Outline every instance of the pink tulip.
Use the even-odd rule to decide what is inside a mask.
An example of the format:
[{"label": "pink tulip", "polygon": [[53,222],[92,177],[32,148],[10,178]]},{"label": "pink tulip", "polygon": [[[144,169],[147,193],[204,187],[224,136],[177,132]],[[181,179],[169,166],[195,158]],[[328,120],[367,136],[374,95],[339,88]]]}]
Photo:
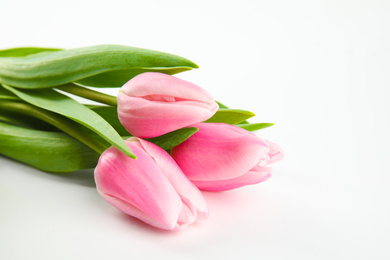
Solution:
[{"label": "pink tulip", "polygon": [[200,87],[191,83],[163,73],[147,72],[134,77],[121,88],[117,98],[118,102],[118,115],[122,124],[132,135],[143,138],[155,137],[196,123],[202,122],[213,116],[218,109],[218,105],[210,94]]},{"label": "pink tulip", "polygon": [[267,167],[270,164],[283,159],[283,152],[279,146],[268,141],[259,138],[252,133],[238,127],[231,125],[219,123],[200,123],[191,126],[199,128],[199,131],[193,135],[183,143],[173,148],[171,154],[184,173],[199,189],[213,191],[221,191],[228,190],[251,184],[255,184],[267,180],[271,175],[271,168]]},{"label": "pink tulip", "polygon": [[169,230],[178,230],[183,227],[194,222],[197,217],[207,217],[208,213],[208,208],[200,192],[185,176],[170,155],[159,147],[147,141],[134,137],[129,139],[126,143],[137,157],[137,159],[131,159],[113,147],[106,150],[101,156],[95,171],[95,179],[98,191],[105,200],[123,212],[158,228]]}]

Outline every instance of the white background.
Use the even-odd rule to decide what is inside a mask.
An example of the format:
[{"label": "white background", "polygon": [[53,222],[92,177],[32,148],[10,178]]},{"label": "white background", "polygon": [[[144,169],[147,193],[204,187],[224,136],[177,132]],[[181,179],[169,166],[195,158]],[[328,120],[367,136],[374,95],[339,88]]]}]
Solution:
[{"label": "white background", "polygon": [[96,192],[92,170],[64,175],[57,175],[45,173],[0,156],[0,259],[265,259],[389,259],[390,209],[389,205],[390,115],[389,94],[390,72],[390,2],[377,0],[263,1],[248,0],[234,1],[113,1],[0,1],[1,49],[19,46],[38,46],[70,48],[109,43],[149,48],[183,56],[196,62],[200,69],[176,75],[204,87],[218,99],[231,107],[250,110],[258,114],[251,122],[274,122],[275,126],[258,132],[259,136],[280,144],[286,152],[285,159],[274,166],[273,177],[267,182],[223,193],[204,193],[211,213],[207,221],[197,223],[178,233],[157,230],[126,216],[105,202]]}]

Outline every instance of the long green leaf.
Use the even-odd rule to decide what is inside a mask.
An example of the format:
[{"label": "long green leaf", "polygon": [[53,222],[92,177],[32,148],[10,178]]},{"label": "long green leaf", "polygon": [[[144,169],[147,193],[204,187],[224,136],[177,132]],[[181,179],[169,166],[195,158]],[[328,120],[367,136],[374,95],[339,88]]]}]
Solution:
[{"label": "long green leaf", "polygon": [[221,108],[210,118],[205,122],[214,122],[232,124],[236,124],[242,122],[247,119],[252,117],[256,115],[255,114],[249,111],[237,109],[233,109]]},{"label": "long green leaf", "polygon": [[8,86],[2,85],[8,90],[15,94],[21,99],[33,105],[65,116],[86,127],[94,132],[111,144],[130,157],[135,158],[135,157],[129,148],[118,133],[116,132],[114,128],[101,117],[90,109],[67,96],[60,93],[52,89],[19,90]]},{"label": "long green leaf", "polygon": [[27,164],[41,170],[51,172],[70,172],[95,167],[99,158],[99,154],[87,146],[66,134],[61,132],[51,132],[28,129],[0,122],[0,153],[14,159]]},{"label": "long green leaf", "polygon": [[[49,111],[27,103],[23,101],[3,100],[0,104],[0,113],[7,112],[25,116],[32,117],[39,120],[39,126],[33,128],[39,129],[41,126],[40,120],[41,120],[62,131],[82,142],[100,154],[104,151],[111,146],[109,143],[100,136],[91,130],[84,126],[62,115]],[[19,119],[18,115],[15,119]]]},{"label": "long green leaf", "polygon": [[[20,88],[38,88],[51,87],[80,80],[89,77],[104,73],[120,70],[135,70],[147,71],[162,70],[168,73],[174,73],[199,67],[196,64],[182,57],[166,53],[139,48],[117,45],[102,45],[65,50],[40,53],[23,57],[0,57],[0,82]],[[105,87],[114,87],[110,82],[106,82]],[[93,86],[92,82],[97,82],[91,79],[88,86]],[[133,76],[130,72],[127,81]],[[119,81],[123,82],[123,78]]]}]

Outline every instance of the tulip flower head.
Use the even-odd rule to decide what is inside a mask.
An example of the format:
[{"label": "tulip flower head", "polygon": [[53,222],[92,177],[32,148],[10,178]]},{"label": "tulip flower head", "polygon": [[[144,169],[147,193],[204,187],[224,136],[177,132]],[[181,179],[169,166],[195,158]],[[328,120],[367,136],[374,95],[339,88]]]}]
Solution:
[{"label": "tulip flower head", "polygon": [[221,191],[228,190],[251,184],[255,184],[267,180],[271,175],[271,168],[266,166],[283,158],[283,152],[279,146],[268,141],[259,138],[254,134],[236,126],[220,123],[200,123],[192,126],[200,129],[193,135],[183,143],[173,148],[171,154],[184,173],[199,189],[211,191]]},{"label": "tulip flower head", "polygon": [[121,88],[117,98],[118,102],[118,116],[122,124],[132,135],[143,138],[155,137],[193,124],[202,122],[213,116],[218,109],[218,106],[213,97],[205,90],[194,84],[163,73],[148,72],[136,76],[128,82]]},{"label": "tulip flower head", "polygon": [[105,200],[120,210],[127,214],[137,218],[155,227],[168,230],[178,230],[185,226],[194,222],[198,217],[203,218],[208,216],[208,208],[200,192],[185,176],[172,158],[161,148],[147,141],[134,137],[125,142],[138,158],[133,160],[114,147],[107,149],[101,156],[95,171],[95,179],[98,191]]}]

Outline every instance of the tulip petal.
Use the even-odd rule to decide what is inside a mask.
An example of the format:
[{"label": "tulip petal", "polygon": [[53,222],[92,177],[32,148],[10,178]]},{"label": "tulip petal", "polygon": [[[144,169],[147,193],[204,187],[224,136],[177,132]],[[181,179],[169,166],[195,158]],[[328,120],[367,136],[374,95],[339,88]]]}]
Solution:
[{"label": "tulip petal", "polygon": [[118,116],[123,126],[132,134],[142,138],[146,138],[158,136],[208,119],[216,112],[218,108],[215,102],[211,105],[192,101],[182,101],[171,103],[167,106],[164,102],[152,102],[142,98],[118,95],[118,103],[122,104],[119,110],[118,107]]},{"label": "tulip petal", "polygon": [[118,116],[122,124],[132,135],[144,138],[154,137],[197,123],[202,122],[212,117],[218,109],[218,105],[213,98],[208,92],[196,85],[163,73],[155,73],[152,72],[140,74],[132,79],[122,87],[117,97],[118,103]]},{"label": "tulip petal", "polygon": [[[137,214],[133,207],[138,209],[157,222],[161,223],[167,229],[174,229],[183,204],[179,196],[168,180],[158,167],[153,159],[141,148],[135,143],[126,141],[127,144],[137,156],[136,160],[130,158],[113,147],[109,148],[101,155],[98,165],[95,170],[95,180],[100,193],[107,194],[103,198],[107,199],[112,202],[107,196],[116,198],[117,204],[122,206],[121,210],[130,215]],[[122,201],[127,204],[117,202]]]},{"label": "tulip petal", "polygon": [[[206,203],[201,193],[186,177],[170,155],[163,150],[157,146],[151,143],[141,139],[138,139],[141,145],[156,162],[159,166],[161,170],[165,175],[181,198],[183,202],[183,208],[187,206],[189,210],[185,209],[180,212],[186,216],[187,221],[193,221],[197,216],[201,218],[206,218],[208,215],[208,208]],[[189,217],[189,213],[190,211],[193,217]]]},{"label": "tulip petal", "polygon": [[196,210],[194,215],[194,213],[187,204],[183,203],[183,207],[177,222],[180,228],[183,228],[194,222],[197,216],[196,212]]},{"label": "tulip petal", "polygon": [[238,188],[247,185],[256,184],[265,181],[271,177],[271,168],[261,167],[256,167],[245,174],[236,178],[223,180],[213,181],[192,181],[198,188],[202,190],[213,191],[224,191]]},{"label": "tulip petal", "polygon": [[214,181],[237,178],[250,170],[253,166],[258,164],[260,158],[264,157],[268,153],[269,149],[268,144],[264,142],[253,134],[245,130],[238,127],[226,124],[216,123],[199,123],[191,126],[199,128],[197,132],[184,142],[172,149],[172,156],[188,178],[192,181]]},{"label": "tulip petal", "polygon": [[139,219],[144,222],[150,225],[161,229],[170,230],[177,230],[176,223],[171,223],[167,224],[153,218],[142,211],[138,208],[131,204],[123,200],[109,195],[104,193],[99,192],[101,195],[106,201],[126,214]]},{"label": "tulip petal", "polygon": [[173,97],[177,99],[186,100],[191,100],[205,103],[209,103],[214,102],[214,98],[204,89],[194,84],[172,76],[162,73],[152,72],[149,72],[138,75],[125,84],[121,89],[122,92],[129,96],[142,97],[148,97],[153,99],[158,100],[158,96],[162,96]]},{"label": "tulip petal", "polygon": [[272,164],[279,161],[283,159],[285,154],[282,148],[278,145],[269,141],[266,141],[270,147],[269,155],[270,159],[268,163],[268,164]]}]

